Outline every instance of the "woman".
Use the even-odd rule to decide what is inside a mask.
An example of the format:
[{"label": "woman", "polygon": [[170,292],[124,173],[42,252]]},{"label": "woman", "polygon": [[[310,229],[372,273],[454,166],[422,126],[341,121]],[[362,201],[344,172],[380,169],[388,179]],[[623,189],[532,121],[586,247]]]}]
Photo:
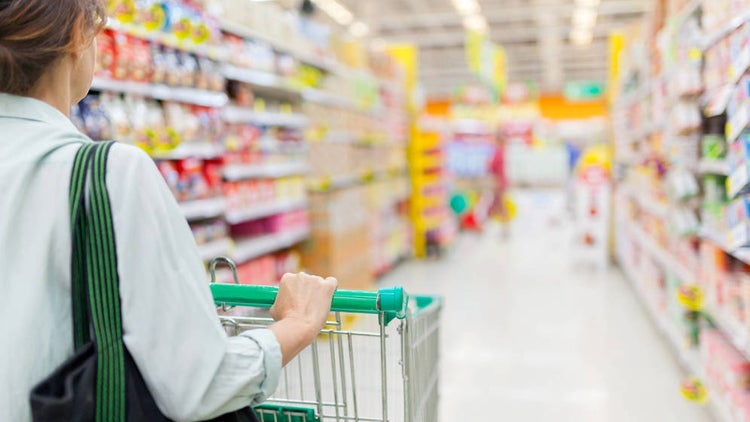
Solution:
[{"label": "woman", "polygon": [[489,168],[492,175],[494,192],[492,204],[490,208],[490,215],[502,224],[502,234],[503,238],[509,237],[508,212],[506,208],[506,194],[508,187],[508,180],[506,172],[506,141],[504,135],[499,135],[495,147],[494,153],[491,159]]},{"label": "woman", "polygon": [[[22,421],[30,419],[29,391],[73,353],[70,282],[71,259],[68,191],[73,158],[80,145],[92,141],[78,132],[69,119],[69,109],[86,95],[92,80],[95,57],[94,39],[106,19],[100,0],[0,0],[0,235],[0,270],[4,274],[0,282],[0,339],[0,421]],[[124,340],[159,407],[167,417],[177,420],[203,420],[263,401],[275,390],[281,368],[312,341],[327,317],[336,281],[302,274],[283,276],[277,301],[271,313],[277,322],[267,330],[255,330],[229,339],[219,323],[195,242],[178,206],[150,158],[140,150],[123,144],[112,147],[107,166],[108,180],[117,247]]]}]

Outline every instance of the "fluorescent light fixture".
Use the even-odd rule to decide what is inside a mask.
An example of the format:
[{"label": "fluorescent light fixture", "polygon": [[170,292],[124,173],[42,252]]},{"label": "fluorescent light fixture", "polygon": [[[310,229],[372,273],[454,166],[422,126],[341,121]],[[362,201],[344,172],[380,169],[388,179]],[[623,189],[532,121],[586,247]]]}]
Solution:
[{"label": "fluorescent light fixture", "polygon": [[575,0],[575,4],[580,7],[598,7],[600,3],[600,0]]},{"label": "fluorescent light fixture", "polygon": [[350,34],[355,37],[361,38],[365,37],[369,34],[370,30],[368,26],[364,23],[360,21],[356,21],[350,25],[349,30]]},{"label": "fluorescent light fixture", "polygon": [[597,16],[597,12],[595,9],[584,7],[578,7],[574,12],[572,20],[574,27],[581,28],[593,28],[596,24]]},{"label": "fluorescent light fixture", "polygon": [[570,34],[570,40],[573,44],[578,45],[589,45],[593,40],[593,34],[591,28],[573,28]]},{"label": "fluorescent light fixture", "polygon": [[480,13],[480,7],[476,0],[452,0],[453,7],[463,16],[474,15]]},{"label": "fluorescent light fixture", "polygon": [[318,6],[335,21],[340,25],[347,26],[351,24],[354,20],[353,14],[345,7],[335,0],[314,0],[314,3]]},{"label": "fluorescent light fixture", "polygon": [[466,16],[463,20],[463,24],[466,29],[471,30],[482,32],[486,32],[488,28],[487,20],[483,16],[479,14],[474,15]]}]

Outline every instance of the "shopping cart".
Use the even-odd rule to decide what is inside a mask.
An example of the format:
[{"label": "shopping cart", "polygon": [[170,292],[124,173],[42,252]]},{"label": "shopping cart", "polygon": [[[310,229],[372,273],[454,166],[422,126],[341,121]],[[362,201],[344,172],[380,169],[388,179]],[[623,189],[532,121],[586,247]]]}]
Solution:
[{"label": "shopping cart", "polygon": [[[439,297],[407,296],[401,287],[381,289],[377,292],[337,290],[332,301],[332,316],[311,346],[284,368],[275,395],[255,409],[261,422],[381,421],[437,422],[439,367],[439,319],[442,303]],[[272,307],[279,290],[276,286],[239,285],[235,265],[225,257],[211,262],[212,293],[217,306],[222,307],[222,324],[234,332],[267,326],[274,322],[263,309]],[[215,283],[216,266],[219,262],[229,265],[233,272],[234,284]]]}]

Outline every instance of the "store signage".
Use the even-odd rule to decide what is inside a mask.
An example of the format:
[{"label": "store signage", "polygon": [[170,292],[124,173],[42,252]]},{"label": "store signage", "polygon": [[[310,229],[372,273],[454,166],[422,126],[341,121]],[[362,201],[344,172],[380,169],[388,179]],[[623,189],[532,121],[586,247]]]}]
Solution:
[{"label": "store signage", "polygon": [[601,98],[604,94],[604,84],[600,82],[588,81],[572,81],[566,83],[563,90],[564,97],[570,101],[588,101]]}]

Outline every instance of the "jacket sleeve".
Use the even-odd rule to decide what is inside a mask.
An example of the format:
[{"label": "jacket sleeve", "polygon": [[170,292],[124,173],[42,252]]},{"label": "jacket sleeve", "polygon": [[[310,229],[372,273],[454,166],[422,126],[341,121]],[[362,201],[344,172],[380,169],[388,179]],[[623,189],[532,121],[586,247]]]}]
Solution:
[{"label": "jacket sleeve", "polygon": [[263,401],[276,390],[281,369],[281,352],[275,336],[268,330],[253,330],[236,337],[228,337],[219,322],[208,284],[207,276],[191,231],[178,205],[152,160],[142,150],[119,143],[112,148],[108,162],[107,183],[112,208],[117,247],[124,343],[133,357],[160,409],[168,418],[181,421],[206,419]]}]

